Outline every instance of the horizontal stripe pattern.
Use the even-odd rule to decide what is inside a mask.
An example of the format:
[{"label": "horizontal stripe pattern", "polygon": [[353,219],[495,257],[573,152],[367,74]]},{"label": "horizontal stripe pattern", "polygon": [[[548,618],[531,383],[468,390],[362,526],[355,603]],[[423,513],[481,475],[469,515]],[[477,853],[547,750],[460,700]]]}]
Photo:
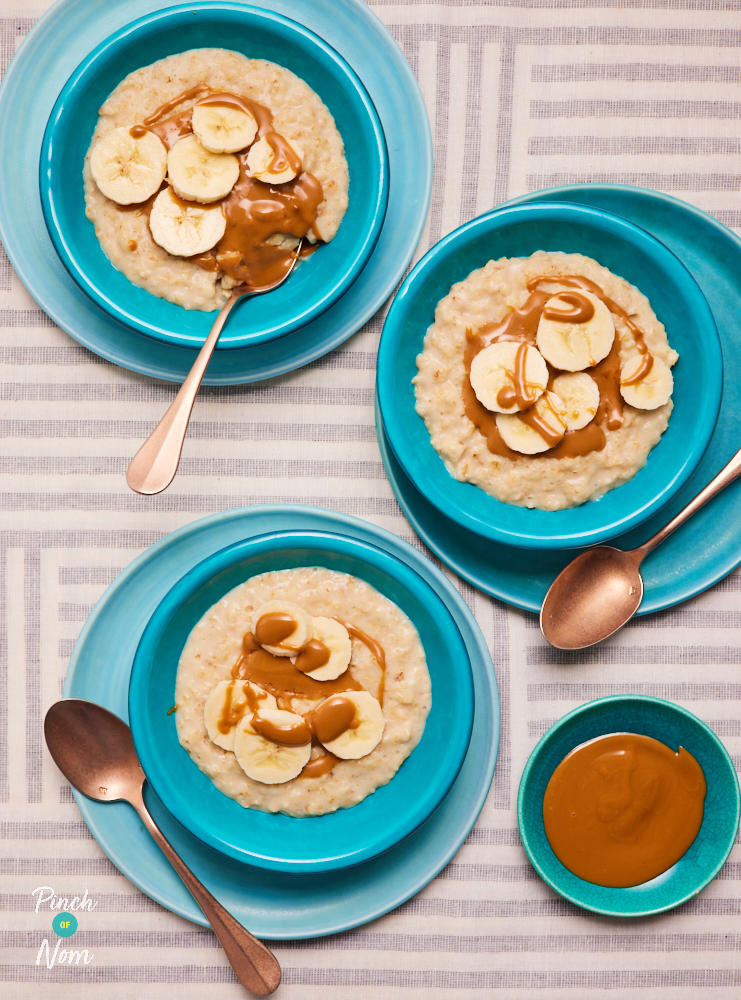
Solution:
[{"label": "horizontal stripe pattern", "polygon": [[[374,405],[376,353],[384,309],[350,341],[294,373],[253,385],[201,388],[175,484],[159,497],[139,498],[123,482],[130,458],[174,398],[178,386],[118,369],[64,335],[26,295],[0,250],[0,510],[0,912],[0,994],[23,1000],[81,995],[159,1000],[243,997],[213,932],[172,916],[128,882],[94,842],[77,809],[72,790],[50,761],[43,744],[43,712],[57,697],[84,621],[109,586],[138,555],[172,531],[209,513],[262,503],[309,503],[358,516],[396,532],[441,566],[406,522],[386,480],[376,441]],[[273,944],[285,971],[280,1000],[433,1000],[437,997],[589,998],[608,993],[622,1000],[707,997],[738,1000],[741,938],[741,841],[716,881],[676,910],[646,921],[610,920],[588,914],[544,886],[527,859],[516,820],[519,774],[534,744],[561,716],[587,700],[630,691],[670,699],[692,710],[718,734],[741,771],[740,573],[734,573],[697,601],[638,618],[597,649],[562,654],[544,644],[535,615],[512,611],[449,574],[481,624],[498,676],[502,718],[499,764],[484,812],[462,847],[424,891],[366,927],[316,940],[286,940]],[[649,186],[709,211],[722,225],[741,230],[741,152],[737,0],[369,0],[401,46],[421,84],[435,140],[435,169],[431,212],[417,256],[460,224],[508,199],[548,185],[594,182]],[[79,930],[60,947],[95,955],[89,965],[34,965],[44,939],[55,945],[50,919],[86,890],[97,906],[78,913]],[[15,0],[0,0],[0,63],[5,66],[32,23]],[[58,908],[35,910],[34,888],[53,888]]]}]

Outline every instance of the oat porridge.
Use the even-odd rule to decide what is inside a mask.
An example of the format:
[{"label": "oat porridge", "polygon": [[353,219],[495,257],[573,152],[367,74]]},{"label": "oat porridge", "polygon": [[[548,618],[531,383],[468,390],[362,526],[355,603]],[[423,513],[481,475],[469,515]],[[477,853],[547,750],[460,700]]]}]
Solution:
[{"label": "oat porridge", "polygon": [[433,445],[454,478],[474,484],[505,504],[551,511],[578,506],[624,484],[640,470],[667,427],[672,408],[673,375],[670,370],[678,358],[645,294],[595,261],[579,254],[537,252],[530,257],[493,260],[457,284],[437,305],[434,324],[427,331],[414,380],[417,411],[424,420]]},{"label": "oat porridge", "polygon": [[268,572],[251,578],[227,594],[202,617],[189,635],[179,663],[176,680],[176,719],[179,742],[219,790],[245,807],[297,816],[321,815],[355,805],[390,780],[421,739],[431,704],[430,680],[423,648],[415,627],[401,610],[362,579],[316,566]]},{"label": "oat porridge", "polygon": [[85,212],[107,257],[133,284],[186,309],[209,311],[221,308],[233,287],[244,282],[259,289],[274,283],[290,269],[301,241],[299,257],[334,238],[347,208],[349,177],[342,138],[327,107],[304,81],[284,67],[227,50],[203,48],[172,55],[129,74],[104,102],[84,163]]}]

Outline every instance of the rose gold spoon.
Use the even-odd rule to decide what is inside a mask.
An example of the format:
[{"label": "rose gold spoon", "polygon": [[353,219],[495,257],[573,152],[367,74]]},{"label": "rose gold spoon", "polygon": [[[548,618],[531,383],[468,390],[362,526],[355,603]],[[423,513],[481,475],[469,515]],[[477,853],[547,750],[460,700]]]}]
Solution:
[{"label": "rose gold spoon", "polygon": [[245,295],[250,297],[270,292],[284,283],[295,268],[303,239],[296,249],[294,258],[288,271],[277,281],[268,287],[256,288],[243,284],[235,287],[219,313],[203,346],[200,351],[192,368],[166,413],[136,454],[129,465],[126,478],[127,483],[132,490],[140,494],[149,495],[160,493],[168,487],[176,475],[183,445],[194,403],[207,367],[227,317],[237,301]]},{"label": "rose gold spoon", "polygon": [[639,607],[643,597],[643,582],[639,569],[642,560],[679,526],[741,474],[741,449],[711,482],[678,514],[663,528],[638,548],[626,551],[607,546],[601,546],[586,550],[564,568],[548,590],[540,613],[540,628],[548,642],[559,649],[572,650],[586,648],[610,636],[630,620]]},{"label": "rose gold spoon", "polygon": [[47,746],[56,764],[72,785],[88,797],[101,801],[127,801],[134,807],[148,830],[189,890],[212,926],[240,983],[255,995],[265,996],[274,992],[281,982],[281,969],[273,953],[238,923],[210,893],[184,863],[160,831],[143,802],[142,789],[146,779],[136,754],[129,727],[120,719],[99,705],[79,699],[67,699],[53,704],[45,716],[44,729]]}]

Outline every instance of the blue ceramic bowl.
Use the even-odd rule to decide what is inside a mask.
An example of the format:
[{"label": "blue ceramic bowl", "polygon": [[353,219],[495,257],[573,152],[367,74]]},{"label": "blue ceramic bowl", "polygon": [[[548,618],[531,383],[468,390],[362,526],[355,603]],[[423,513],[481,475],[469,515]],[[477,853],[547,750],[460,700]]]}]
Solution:
[{"label": "blue ceramic bowl", "polygon": [[[129,692],[129,718],[136,749],[148,780],[166,808],[195,836],[218,851],[255,866],[280,871],[320,872],[347,867],[374,857],[403,840],[428,818],[447,794],[459,772],[468,747],[473,720],[473,687],[469,658],[454,619],[434,591],[413,569],[379,548],[348,536],[316,531],[298,530],[261,535],[222,549],[193,568],[163,599],[144,630],[133,664]],[[217,790],[208,777],[200,771],[178,741],[174,716],[166,716],[173,702],[178,661],[189,633],[205,612],[227,592],[257,573],[309,565],[345,572],[363,579],[400,607],[415,624],[424,647],[432,684],[432,705],[422,739],[392,780],[356,806],[323,816],[298,818],[246,809]]]},{"label": "blue ceramic bowl", "polygon": [[[665,246],[642,229],[607,212],[567,203],[520,206],[487,213],[454,231],[429,251],[405,280],[388,313],[379,347],[377,389],[383,424],[396,458],[417,489],[448,518],[485,538],[514,546],[545,549],[568,548],[595,544],[633,528],[664,506],[691,476],[708,444],[716,423],[722,391],[722,355],[714,321],[706,300],[689,271]],[[434,449],[422,418],[416,413],[412,377],[417,373],[416,362],[437,304],[454,284],[492,259],[530,255],[540,249],[585,254],[635,285],[646,295],[680,357],[674,371],[674,408],[667,430],[644,466],[630,482],[596,500],[573,509],[551,512],[521,508],[499,502],[474,485],[455,481]]]},{"label": "blue ceramic bowl", "polygon": [[378,239],[386,210],[388,179],[386,146],[380,122],[370,98],[357,76],[338,53],[301,25],[276,14],[237,3],[207,2],[169,8],[138,20],[114,33],[88,56],[65,85],[52,112],[45,132],[40,161],[40,190],[45,221],[58,254],[75,281],[100,307],[129,327],[164,343],[196,348],[203,344],[217,314],[182,309],[130,283],[107,259],[85,214],[82,168],[102,102],[129,72],[172,54],[200,47],[220,47],[276,62],[296,73],[318,93],[333,115],[344,142],[350,177],[349,207],[335,239],[304,261],[282,288],[241,305],[230,319],[216,349],[240,348],[279,338],[317,318],[347,290],[365,265]]},{"label": "blue ceramic bowl", "polygon": [[[620,917],[647,916],[676,907],[699,893],[721,870],[735,842],[741,810],[738,778],[732,761],[720,740],[705,724],[685,709],[661,699],[635,695],[619,695],[590,702],[565,715],[541,739],[530,756],[520,783],[518,802],[518,821],[523,844],[532,864],[543,879],[562,896],[582,907],[601,914]],[[707,785],[703,821],[697,838],[683,857],[665,873],[639,886],[628,888],[608,888],[587,882],[574,875],[557,859],[546,837],[542,811],[545,789],[557,765],[576,747],[592,739],[615,732],[630,732],[653,737],[675,750],[681,745],[695,757],[703,769]]]}]

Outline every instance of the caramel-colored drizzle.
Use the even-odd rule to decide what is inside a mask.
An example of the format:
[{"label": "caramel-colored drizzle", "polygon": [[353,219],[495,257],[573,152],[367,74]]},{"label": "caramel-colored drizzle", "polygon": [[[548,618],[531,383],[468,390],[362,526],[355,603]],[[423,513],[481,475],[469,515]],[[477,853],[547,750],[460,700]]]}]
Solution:
[{"label": "caramel-colored drizzle", "polygon": [[642,381],[652,370],[654,358],[650,353],[646,352],[642,354],[642,360],[637,370],[631,377],[621,380],[621,384],[625,386],[633,385]]},{"label": "caramel-colored drizzle", "polygon": [[[356,728],[355,706],[349,699],[336,697],[347,691],[365,689],[351,675],[349,669],[333,680],[317,681],[298,668],[301,653],[294,664],[288,656],[275,656],[263,649],[254,633],[248,632],[243,635],[242,653],[232,668],[232,682],[227,688],[219,726],[220,731],[227,733],[249,709],[252,715],[251,726],[268,740],[286,745],[303,745],[311,739],[315,746],[335,739],[349,728]],[[237,710],[232,708],[232,689],[237,681],[247,681],[275,696],[279,706],[293,711],[290,698],[298,697],[316,701],[327,698],[314,712],[285,732],[259,716],[259,705],[250,684],[242,685],[248,703]],[[349,623],[341,621],[348,632],[366,645],[376,659],[381,669],[378,701],[383,704],[386,664],[384,648],[362,630]],[[334,755],[327,752],[307,763],[300,776],[317,777],[329,772],[338,760]],[[276,617],[267,624],[277,628],[280,613],[271,613]],[[262,615],[256,627],[262,635],[261,625],[268,615]],[[329,653],[325,644],[316,641],[316,645],[321,647]],[[287,743],[287,738],[295,739],[301,742]],[[304,651],[315,640],[304,645]]]},{"label": "caramel-colored drizzle", "polygon": [[384,649],[379,643],[358,627],[338,618],[334,619],[344,626],[350,635],[356,638],[364,644],[370,651],[376,660],[381,670],[381,676],[379,684],[377,700],[382,707],[385,687],[386,662]]},{"label": "caramel-colored drizzle", "polygon": [[316,639],[312,639],[307,642],[297,657],[294,664],[295,668],[303,673],[309,673],[327,664],[331,655],[330,649],[322,642]]},{"label": "caramel-colored drizzle", "polygon": [[[465,375],[462,388],[464,412],[486,439],[490,453],[514,460],[522,458],[521,454],[509,448],[502,439],[496,424],[496,415],[481,404],[471,386],[469,374],[472,360],[480,351],[496,342],[511,341],[534,347],[541,316],[557,321],[580,323],[589,321],[594,314],[594,303],[578,292],[543,292],[538,286],[544,283],[555,283],[590,292],[601,300],[613,314],[621,318],[630,331],[639,351],[646,359],[634,377],[636,383],[647,375],[653,363],[642,333],[624,309],[605,295],[600,286],[586,277],[575,275],[546,275],[531,279],[526,286],[530,294],[523,306],[510,312],[501,322],[487,324],[475,332],[468,327],[464,357]],[[528,458],[560,458],[581,456],[605,448],[606,436],[601,424],[613,431],[623,425],[623,401],[620,392],[620,343],[616,333],[610,354],[588,371],[600,390],[600,403],[595,417],[586,427],[566,432],[562,437],[538,417],[530,403],[530,409],[522,408],[517,395],[524,382],[524,361],[522,365],[523,375],[519,388],[515,371],[512,387],[504,387],[497,396],[499,404],[508,407],[516,403],[521,410],[517,415],[536,430],[551,447],[548,451]],[[571,306],[567,311],[545,305],[555,297]],[[549,389],[560,372],[549,365]],[[633,379],[622,384],[634,384]]]},{"label": "caramel-colored drizzle", "polygon": [[525,342],[518,346],[515,358],[515,370],[511,375],[513,384],[502,386],[497,395],[497,401],[499,405],[509,408],[516,404],[518,410],[524,410],[530,407],[535,403],[537,396],[531,391],[535,388],[526,381],[526,369],[528,346]]},{"label": "caramel-colored drizzle", "polygon": [[332,770],[334,766],[341,760],[327,750],[324,753],[310,760],[303,768],[298,777],[305,778],[312,778],[322,776]]},{"label": "caramel-colored drizzle", "polygon": [[[518,413],[518,418],[537,432],[546,442],[551,448],[558,444],[562,439],[564,435],[564,429],[558,429],[551,425],[539,414],[534,406],[530,408]],[[561,423],[561,428],[564,426],[546,396],[546,403],[554,416],[554,420],[556,424]]]},{"label": "caramel-colored drizzle", "polygon": [[[265,242],[277,233],[302,239],[310,233],[321,239],[315,224],[318,209],[324,198],[322,185],[314,175],[302,170],[301,160],[286,140],[274,131],[272,114],[269,108],[246,97],[224,92],[214,92],[198,100],[197,105],[234,107],[253,117],[258,126],[256,140],[265,136],[274,152],[271,170],[275,172],[291,168],[300,173],[292,180],[280,185],[271,185],[247,176],[247,151],[235,154],[240,162],[239,178],[231,191],[220,203],[226,219],[226,231],[212,252],[190,258],[200,267],[209,272],[222,271],[235,281],[253,288],[264,288],[276,283],[288,273],[296,256],[295,252]],[[171,117],[163,118],[182,103],[191,100],[210,88],[202,82],[163,104],[144,120],[143,125],[135,125],[129,130],[133,137],[139,137],[149,130],[158,136],[169,151],[181,138],[192,133],[193,107]],[[123,210],[130,209],[149,214],[156,194],[146,202],[133,206],[119,206]],[[300,253],[301,258],[313,250]]]},{"label": "caramel-colored drizzle", "polygon": [[259,713],[253,716],[250,724],[255,731],[269,741],[283,746],[302,746],[311,742],[312,730],[303,718],[297,723],[283,724],[264,719]]},{"label": "caramel-colored drizzle", "polygon": [[265,133],[265,138],[273,152],[273,158],[268,168],[268,172],[277,174],[290,169],[295,173],[300,172],[302,165],[301,159],[285,138],[275,131]]},{"label": "caramel-colored drizzle", "polygon": [[360,721],[356,719],[356,706],[351,700],[339,694],[329,698],[316,709],[313,715],[312,728],[321,744],[330,743],[339,737],[350,728],[357,729]]},{"label": "caramel-colored drizzle", "polygon": [[151,126],[163,116],[168,114],[180,104],[195,97],[199,94],[210,89],[206,84],[202,82],[176,96],[174,98],[158,107],[154,112],[143,120],[143,125],[147,127]]},{"label": "caramel-colored drizzle", "polygon": [[298,624],[297,620],[290,614],[281,612],[271,612],[261,616],[256,626],[254,635],[257,642],[261,645],[279,646],[296,631]]}]

